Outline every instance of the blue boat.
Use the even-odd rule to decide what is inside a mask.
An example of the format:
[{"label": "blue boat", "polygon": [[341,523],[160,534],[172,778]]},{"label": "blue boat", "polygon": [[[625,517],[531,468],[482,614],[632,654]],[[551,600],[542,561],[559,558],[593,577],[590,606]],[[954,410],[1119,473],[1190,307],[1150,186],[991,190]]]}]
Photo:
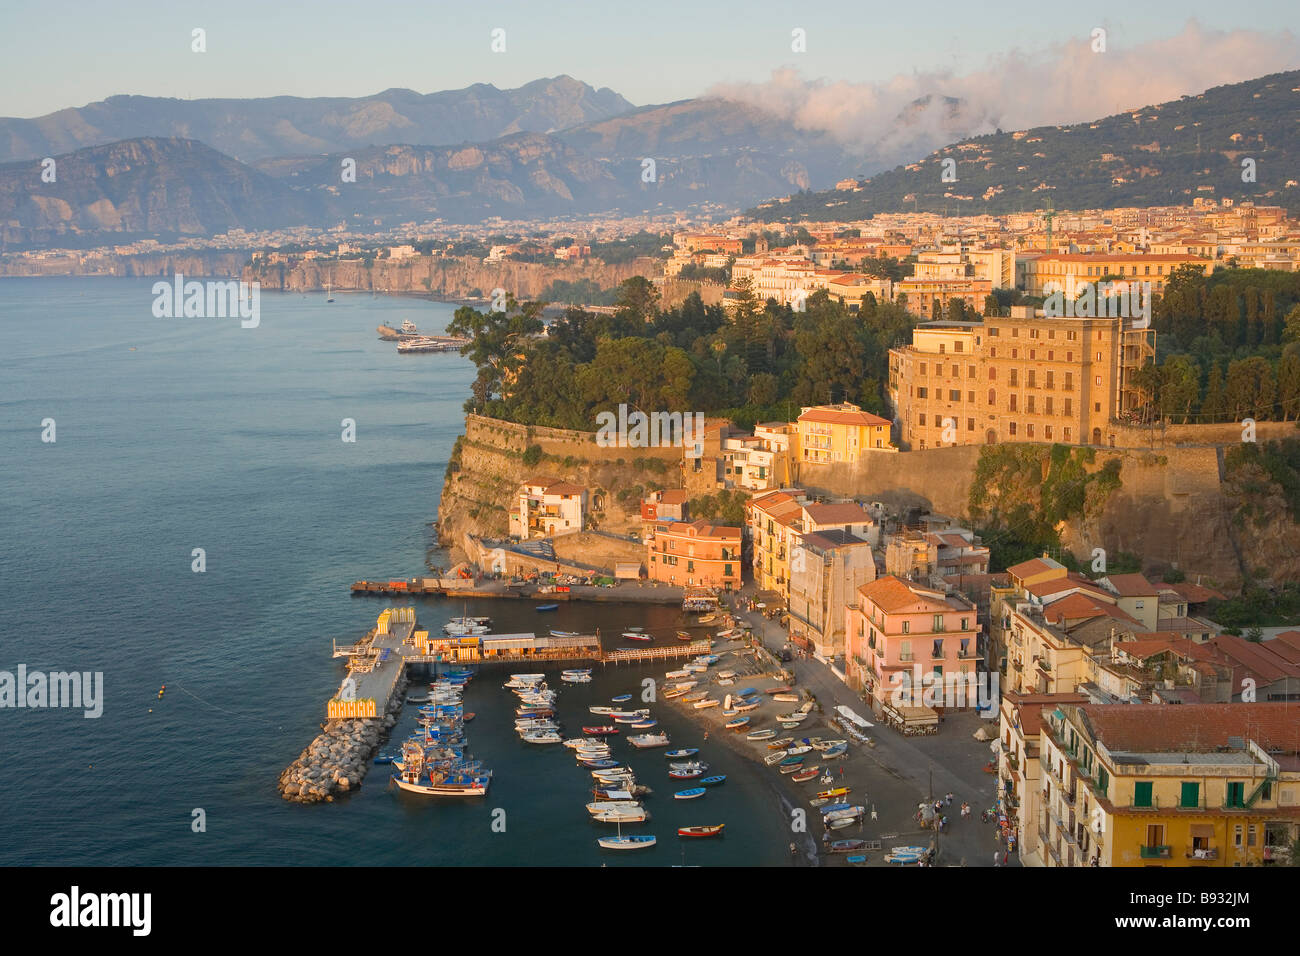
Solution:
[{"label": "blue boat", "polygon": [[823,759],[830,759],[844,754],[849,749],[846,743],[835,744],[835,745],[823,752]]},{"label": "blue boat", "polygon": [[607,759],[583,761],[583,766],[593,769],[601,769],[612,768],[618,766],[617,760]]},{"label": "blue boat", "polygon": [[704,787],[697,787],[676,792],[674,795],[675,799],[684,800],[697,798],[703,795],[706,791]]},{"label": "blue boat", "polygon": [[756,688],[749,687],[743,689],[738,692],[738,696],[743,697],[748,697],[757,693]]},{"label": "blue boat", "polygon": [[702,785],[706,787],[722,784],[726,779],[726,775],[716,775],[702,778],[699,782]]},{"label": "blue boat", "polygon": [[670,750],[665,752],[664,756],[670,758],[682,758],[692,756],[699,752],[698,748],[679,748],[681,749]]},{"label": "blue boat", "polygon": [[553,611],[558,609],[559,605],[555,603],[550,604],[536,606],[535,610],[539,612]]},{"label": "blue boat", "polygon": [[657,725],[658,721],[654,719],[645,719],[630,723],[630,727],[634,729],[648,729]]},{"label": "blue boat", "polygon": [[866,855],[850,855],[846,857],[847,863],[854,865],[861,865],[865,864],[867,859]]},{"label": "blue boat", "polygon": [[611,698],[611,702],[619,703],[626,702],[631,700],[633,695],[629,694],[623,694]]},{"label": "blue boat", "polygon": [[846,803],[837,803],[835,804],[827,805],[820,807],[820,812],[825,815],[835,811],[848,809],[852,808],[852,804]]}]

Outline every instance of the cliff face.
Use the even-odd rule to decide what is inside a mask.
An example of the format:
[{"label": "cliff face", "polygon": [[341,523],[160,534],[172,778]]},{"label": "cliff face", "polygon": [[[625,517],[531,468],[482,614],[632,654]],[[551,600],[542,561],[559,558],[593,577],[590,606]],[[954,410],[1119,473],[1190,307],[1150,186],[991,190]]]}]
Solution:
[{"label": "cliff face", "polygon": [[[1224,468],[1224,446],[1097,450],[1086,471],[1091,476],[1117,471],[1118,481],[1090,483],[1081,509],[1055,525],[1065,547],[1087,563],[1095,548],[1137,554],[1152,574],[1175,566],[1192,579],[1235,591],[1247,576],[1264,585],[1300,579],[1300,526],[1289,515],[1285,490],[1255,462]],[[472,416],[448,472],[439,519],[440,540],[451,545],[465,533],[499,538],[508,531],[508,506],[524,478],[541,474],[595,488],[596,522],[601,529],[621,533],[639,530],[638,502],[642,491],[655,487],[682,487],[680,449],[598,449],[590,433],[532,429]],[[905,453],[869,452],[859,463],[803,469],[797,484],[812,494],[878,500],[897,508],[920,507],[961,518],[966,517],[983,449],[979,446],[958,446]],[[1041,480],[1006,480],[995,492],[1004,514],[1023,504],[1034,509],[1041,507]],[[539,445],[549,457],[530,467],[521,456],[530,445]],[[637,456],[660,458],[662,471],[650,471]]]},{"label": "cliff face", "polygon": [[[614,534],[640,534],[639,507],[643,493],[656,488],[681,487],[681,448],[603,448],[596,445],[594,433],[526,427],[471,415],[466,419],[466,430],[452,454],[443,487],[437,525],[439,541],[458,557],[463,534],[503,539],[509,531],[508,510],[525,479],[542,476],[587,486],[591,497],[591,526]],[[535,447],[539,460],[524,459],[529,449]]]},{"label": "cliff face", "polygon": [[423,256],[402,260],[377,259],[368,264],[360,259],[331,262],[304,261],[292,264],[274,263],[244,267],[243,278],[247,281],[261,281],[263,290],[308,291],[324,290],[328,282],[335,291],[367,291],[421,293],[450,298],[464,298],[474,294],[489,295],[494,288],[502,288],[521,300],[538,297],[553,281],[591,280],[603,289],[612,288],[634,275],[656,275],[659,267],[651,260],[637,260],[629,264],[610,265],[595,259],[571,263],[539,264],[515,262],[486,263],[474,257],[446,258]]}]

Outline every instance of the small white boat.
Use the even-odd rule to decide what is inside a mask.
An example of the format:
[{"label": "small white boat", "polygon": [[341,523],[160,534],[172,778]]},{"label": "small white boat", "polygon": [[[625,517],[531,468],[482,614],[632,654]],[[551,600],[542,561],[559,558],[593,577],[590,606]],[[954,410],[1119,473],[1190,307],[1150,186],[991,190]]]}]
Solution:
[{"label": "small white boat", "polygon": [[616,801],[607,801],[596,801],[586,804],[586,808],[591,815],[610,812],[616,813],[628,811],[634,809],[642,809],[641,804],[635,801],[620,800]]},{"label": "small white boat", "polygon": [[655,836],[620,836],[615,837],[603,838],[598,839],[598,844],[604,849],[623,850],[642,849],[654,846],[656,842]]},{"label": "small white boat", "polygon": [[617,708],[607,706],[597,705],[589,707],[589,712],[599,715],[610,715],[616,713],[622,713],[622,711]]},{"label": "small white boat", "polygon": [[667,671],[666,678],[671,680],[673,679],[690,678],[692,671],[685,669],[680,669],[668,672]]},{"label": "small white boat", "polygon": [[694,709],[706,709],[719,706],[719,701],[711,698],[707,698],[703,700],[697,701],[693,704]]},{"label": "small white boat", "polygon": [[575,684],[592,682],[592,678],[590,674],[564,674],[560,676],[562,681]]},{"label": "small white boat", "polygon": [[611,810],[593,815],[592,819],[597,822],[605,823],[644,822],[650,818],[648,812],[642,808],[638,807],[632,809],[615,811]]},{"label": "small white boat", "polygon": [[665,746],[669,745],[670,741],[666,733],[649,733],[629,737],[628,740],[631,745],[640,749],[644,749]]},{"label": "small white boat", "polygon": [[777,715],[776,719],[783,724],[788,723],[797,723],[806,719],[810,715],[806,712],[796,712],[794,713]]},{"label": "small white boat", "polygon": [[529,731],[521,734],[521,738],[526,742],[534,744],[557,744],[562,742],[561,736],[556,732],[552,730],[542,730],[540,731]]}]

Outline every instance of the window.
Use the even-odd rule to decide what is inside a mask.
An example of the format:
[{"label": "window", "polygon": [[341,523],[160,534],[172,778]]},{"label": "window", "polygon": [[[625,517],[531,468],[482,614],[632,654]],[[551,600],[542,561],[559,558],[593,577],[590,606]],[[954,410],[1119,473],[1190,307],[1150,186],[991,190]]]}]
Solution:
[{"label": "window", "polygon": [[954,341],[954,351],[957,353],[961,353],[964,351],[963,344],[961,341]]},{"label": "window", "polygon": [[[975,418],[967,418],[967,431],[974,431],[975,427]],[[974,393],[971,393],[971,401],[973,404],[974,398]]]},{"label": "window", "polygon": [[1032,388],[1036,388],[1036,374],[1035,370],[1031,369],[1027,371],[1027,387]]},{"label": "window", "polygon": [[924,399],[928,397],[928,391],[927,387],[917,387],[917,398]]},{"label": "window", "polygon": [[962,394],[960,390],[949,389],[949,402],[960,402]]},{"label": "window", "polygon": [[968,365],[968,379],[977,379],[977,367],[974,365]]},{"label": "window", "polygon": [[1229,807],[1241,808],[1244,807],[1244,782],[1228,782],[1225,805]]},{"label": "window", "polygon": [[1064,414],[1069,417],[1072,413],[1072,399],[1066,398],[1065,403]]},{"label": "window", "polygon": [[1018,370],[1014,368],[1010,370],[1010,378],[1009,383],[1011,387],[1018,387]]},{"label": "window", "polygon": [[1032,395],[1027,396],[1027,408],[1026,406],[1027,413],[1031,414],[1035,413],[1035,396],[1031,394]]},{"label": "window", "polygon": [[1152,782],[1136,782],[1134,792],[1133,807],[1148,808],[1152,807],[1152,790],[1153,786]]},{"label": "window", "polygon": [[1063,430],[1063,441],[1067,443],[1071,442],[1071,431],[1069,427],[1065,427]]},{"label": "window", "polygon": [[943,640],[941,639],[937,639],[932,642],[932,659],[941,659],[944,657]]},{"label": "window", "polygon": [[1179,805],[1181,808],[1194,809],[1199,808],[1199,783],[1195,782],[1187,782],[1185,781],[1181,783],[1180,801]]},{"label": "window", "polygon": [[996,373],[997,371],[995,367],[990,367],[988,371],[988,379],[990,382],[995,381],[997,377]]},{"label": "window", "polygon": [[975,391],[972,390],[967,392],[967,401],[972,404],[976,403],[975,402]]},{"label": "window", "polygon": [[996,358],[996,347],[990,347],[990,358]]},{"label": "window", "polygon": [[[910,622],[906,620],[902,622],[902,633],[906,634],[910,632]],[[909,641],[904,643],[909,643],[909,647],[910,645]]]},{"label": "window", "polygon": [[1045,434],[1044,435],[1045,439],[1049,441],[1053,439],[1053,427],[1050,425],[1045,425],[1044,430]]},{"label": "window", "polygon": [[1013,393],[1009,396],[1010,407],[1010,411],[1017,412],[1017,395]]},{"label": "window", "polygon": [[1046,378],[1045,387],[1048,391],[1054,389],[1054,372],[1048,369],[1045,373]]},{"label": "window", "polygon": [[1045,414],[1050,415],[1053,413],[1053,398],[1049,395],[1045,400]]},{"label": "window", "polygon": [[922,412],[919,416],[919,426],[926,426],[926,414]]},{"label": "window", "polygon": [[1009,433],[1011,436],[1015,436],[1017,427],[1015,422],[1009,422]]},{"label": "window", "polygon": [[920,375],[925,376],[927,373],[927,363],[921,361],[920,366]]},{"label": "window", "polygon": [[994,389],[990,388],[988,391],[988,405],[996,405],[996,394]]},{"label": "window", "polygon": [[1033,423],[1028,423],[1026,427],[1026,437],[1031,439],[1034,438],[1034,431],[1035,427]]}]

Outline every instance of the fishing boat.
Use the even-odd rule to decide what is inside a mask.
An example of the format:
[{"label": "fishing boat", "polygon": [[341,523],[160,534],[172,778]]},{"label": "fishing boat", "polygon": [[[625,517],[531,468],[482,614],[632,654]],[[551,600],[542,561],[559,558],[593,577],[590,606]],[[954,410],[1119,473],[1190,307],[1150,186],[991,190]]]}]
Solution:
[{"label": "fishing boat", "polygon": [[620,733],[619,729],[615,726],[611,725],[603,725],[601,726],[584,726],[582,729],[584,733],[593,736],[601,736],[616,735]]},{"label": "fishing boat", "polygon": [[670,770],[668,775],[675,779],[692,779],[700,777],[704,773],[704,769],[694,769],[690,770]]},{"label": "fishing boat", "polygon": [[720,774],[701,778],[698,782],[704,787],[720,785],[726,781],[726,774]]},{"label": "fishing boat", "polygon": [[836,798],[847,794],[851,792],[851,787],[841,786],[816,793],[818,798]]},{"label": "fishing boat", "polygon": [[610,812],[615,813],[629,812],[635,809],[641,809],[641,805],[634,801],[619,800],[617,801],[596,801],[586,804],[586,808],[592,816],[602,813]]},{"label": "fishing boat", "polygon": [[783,775],[790,775],[799,772],[803,758],[794,758],[799,761],[799,763],[791,764],[783,764],[778,767],[778,772]]},{"label": "fishing boat", "polygon": [[561,674],[561,681],[568,683],[592,683],[592,678],[590,674]]},{"label": "fishing boat", "polygon": [[683,698],[683,702],[691,703],[694,704],[708,697],[708,690],[690,693]]},{"label": "fishing boat", "polygon": [[734,678],[717,678],[716,683],[720,686],[732,686],[735,682]]},{"label": "fishing boat", "polygon": [[593,821],[603,823],[615,823],[620,824],[624,822],[632,823],[637,822],[646,822],[649,818],[649,813],[642,808],[637,808],[624,811],[606,811],[592,816]]},{"label": "fishing boat", "polygon": [[853,806],[824,814],[823,819],[829,825],[837,821],[846,820],[852,822],[857,820],[865,815],[865,808],[861,806]]},{"label": "fishing boat", "polygon": [[841,739],[827,739],[816,737],[804,741],[815,749],[825,752],[831,749],[835,746],[847,742]]},{"label": "fishing boat", "polygon": [[678,669],[666,673],[666,679],[672,680],[679,679],[685,679],[690,678],[692,672],[685,669]]},{"label": "fishing boat", "polygon": [[648,835],[620,836],[615,837],[603,838],[598,839],[598,844],[604,849],[623,850],[642,849],[654,846],[656,842],[656,837]]},{"label": "fishing boat", "polygon": [[617,708],[615,708],[601,705],[589,706],[589,712],[598,715],[609,715],[620,712]]},{"label": "fishing boat", "polygon": [[786,736],[772,741],[768,743],[768,749],[770,750],[785,749],[789,744],[793,742],[794,738],[789,736]]},{"label": "fishing boat", "polygon": [[774,766],[780,763],[789,757],[787,751],[782,750],[767,754],[764,758],[764,763],[769,766]]},{"label": "fishing boat", "polygon": [[692,635],[685,631],[678,631],[675,636],[679,640],[684,642],[688,642],[692,640]]},{"label": "fishing boat", "polygon": [[819,810],[823,816],[834,813],[838,811],[850,809],[852,805],[846,802],[839,802],[831,803],[829,798],[819,798],[824,803]]},{"label": "fishing boat", "polygon": [[656,734],[652,733],[633,736],[627,738],[631,745],[640,749],[646,749],[664,746],[668,746],[670,742],[667,734],[661,732]]},{"label": "fishing boat", "polygon": [[706,625],[714,622],[718,616],[716,613],[710,613],[701,617],[697,620],[697,624],[702,625]]},{"label": "fishing boat", "polygon": [[929,852],[927,848],[919,846],[893,847],[882,859],[888,863],[898,863],[902,865],[906,865],[919,863],[922,859],[928,856]]},{"label": "fishing boat", "polygon": [[[859,850],[866,847],[866,840],[855,839],[853,840],[841,840],[833,841],[830,845],[830,852],[835,853],[848,853],[855,850]],[[848,862],[853,862],[858,858],[850,857]],[[865,861],[865,856],[860,859]]]},{"label": "fishing boat", "polygon": [[746,735],[746,740],[759,741],[769,740],[775,737],[776,731],[770,728],[761,730],[753,731]]},{"label": "fishing boat", "polygon": [[653,636],[640,632],[635,632],[629,631],[621,633],[623,638],[629,640],[645,642],[649,642],[653,640]]},{"label": "fishing boat", "polygon": [[823,756],[827,759],[833,759],[844,755],[848,749],[848,745],[844,742],[840,742],[827,749],[823,752]]},{"label": "fishing boat", "polygon": [[785,757],[779,761],[779,766],[801,766],[804,761],[804,757],[795,755]]},{"label": "fishing boat", "polygon": [[540,731],[529,731],[521,734],[522,739],[526,742],[533,744],[555,744],[563,742],[561,736],[556,732],[552,730],[542,730]]},{"label": "fishing boat", "polygon": [[783,723],[797,723],[805,720],[809,716],[809,712],[794,712],[787,714],[778,714],[776,719]]},{"label": "fishing boat", "polygon": [[858,866],[865,865],[868,857],[864,854],[846,856],[846,861],[848,864]]},{"label": "fishing boat", "polygon": [[611,698],[611,701],[615,703],[621,703],[629,701],[633,698],[631,694],[623,694]]},{"label": "fishing boat", "polygon": [[794,756],[808,753],[812,751],[813,747],[803,744],[797,744],[788,748],[786,752],[789,756]]},{"label": "fishing boat", "polygon": [[769,688],[763,692],[770,695],[790,692],[793,688],[789,686],[781,686],[779,687]]},{"label": "fishing boat", "polygon": [[826,821],[826,827],[831,830],[837,830],[844,829],[858,822],[858,817],[841,817]]},{"label": "fishing boat", "polygon": [[674,799],[681,800],[685,800],[698,798],[704,795],[706,791],[702,786],[679,791],[674,794]]},{"label": "fishing boat", "polygon": [[[579,632],[575,631],[559,630],[553,629],[549,631],[550,636],[561,637],[575,637],[579,636]],[[590,669],[585,672],[590,673]]]},{"label": "fishing boat", "polygon": [[631,722],[629,726],[633,729],[649,729],[658,725],[658,720],[647,718],[640,720]]},{"label": "fishing boat", "polygon": [[735,707],[736,713],[745,713],[757,709],[759,705],[758,701],[757,702],[743,703],[739,704]]},{"label": "fishing boat", "polygon": [[773,701],[788,703],[797,703],[799,699],[798,695],[789,693],[780,693],[773,695]]},{"label": "fishing boat", "polygon": [[747,716],[735,718],[727,722],[724,726],[727,729],[737,731],[747,726],[750,722],[751,718]]},{"label": "fishing boat", "polygon": [[697,675],[706,672],[708,668],[708,665],[700,663],[688,663],[683,669],[689,674]]},{"label": "fishing boat", "polygon": [[686,761],[682,762],[669,763],[670,770],[686,771],[695,770],[703,771],[708,769],[709,765],[701,761]]},{"label": "fishing boat", "polygon": [[552,604],[539,605],[535,607],[535,611],[540,612],[556,611],[559,607],[558,603],[550,603]]},{"label": "fishing boat", "polygon": [[704,825],[690,826],[678,828],[677,833],[679,837],[700,838],[719,836],[723,834],[725,824],[719,824],[710,826]]},{"label": "fishing boat", "polygon": [[725,679],[733,679],[737,676],[735,672],[730,670],[723,670],[718,672],[717,677]]},{"label": "fishing boat", "polygon": [[720,702],[716,699],[708,698],[694,702],[694,709],[706,709],[719,706]]},{"label": "fishing boat", "polygon": [[794,773],[791,779],[797,783],[807,782],[817,777],[819,772],[819,767],[813,767],[809,768],[801,768],[798,772]]},{"label": "fishing boat", "polygon": [[693,756],[699,752],[697,748],[681,748],[672,750],[665,752],[664,756],[671,759],[678,759]]}]

